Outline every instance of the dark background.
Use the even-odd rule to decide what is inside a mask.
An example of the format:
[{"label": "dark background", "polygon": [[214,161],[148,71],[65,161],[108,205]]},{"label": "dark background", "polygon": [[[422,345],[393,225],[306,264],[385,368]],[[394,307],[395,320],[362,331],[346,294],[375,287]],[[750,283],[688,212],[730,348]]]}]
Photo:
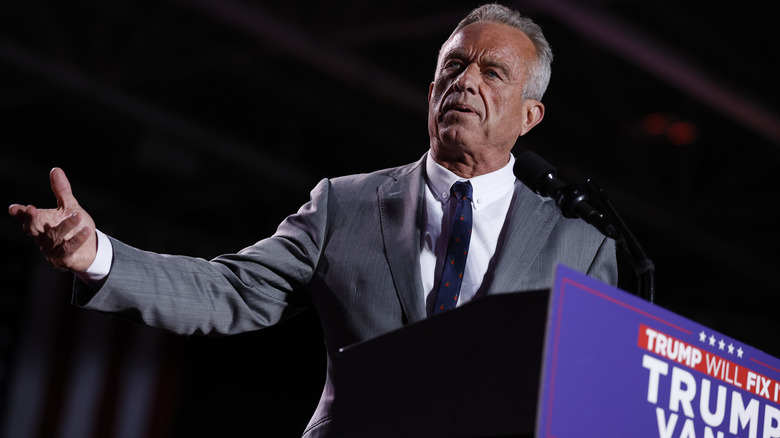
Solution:
[{"label": "dark background", "polygon": [[[66,169],[77,197],[103,231],[143,249],[205,257],[236,251],[273,232],[279,222],[308,199],[308,192],[319,179],[404,164],[419,158],[427,149],[426,96],[439,48],[459,19],[480,3],[465,1],[356,1],[268,2],[241,0],[135,1],[33,0],[0,3],[0,176],[3,202],[53,206],[47,174],[54,165]],[[567,182],[600,181],[657,266],[657,304],[779,357],[776,285],[778,201],[775,186],[780,158],[777,33],[771,2],[666,0],[536,0],[505,3],[527,13],[543,27],[556,55],[543,123],[521,140],[519,147],[534,150],[556,165]],[[312,311],[273,329],[226,338],[181,338],[69,306],[70,275],[49,268],[14,219],[7,215],[0,226],[3,285],[0,294],[0,429],[11,438],[54,436],[299,436],[314,408],[324,377],[324,356],[319,322]]]}]

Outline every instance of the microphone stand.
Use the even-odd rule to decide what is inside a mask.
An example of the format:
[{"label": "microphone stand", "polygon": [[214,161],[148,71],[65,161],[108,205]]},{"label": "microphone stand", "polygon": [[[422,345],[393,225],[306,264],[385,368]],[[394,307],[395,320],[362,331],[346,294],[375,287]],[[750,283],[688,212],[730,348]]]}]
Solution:
[{"label": "microphone stand", "polygon": [[628,228],[602,187],[592,179],[587,179],[584,184],[567,186],[559,195],[560,199],[555,200],[561,205],[569,205],[585,200],[594,206],[598,211],[604,215],[609,226],[605,228],[599,227],[604,233],[616,241],[617,246],[631,263],[637,278],[637,295],[653,304],[655,297],[655,267],[652,261],[644,251],[638,241]]}]

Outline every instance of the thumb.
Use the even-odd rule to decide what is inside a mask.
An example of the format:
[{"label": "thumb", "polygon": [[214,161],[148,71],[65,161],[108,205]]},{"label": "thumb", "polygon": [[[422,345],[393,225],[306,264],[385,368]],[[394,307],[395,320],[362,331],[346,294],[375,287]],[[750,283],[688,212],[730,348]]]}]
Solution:
[{"label": "thumb", "polygon": [[63,170],[55,167],[51,170],[50,175],[51,188],[57,200],[58,207],[67,209],[74,207],[78,204],[72,193],[71,186]]}]

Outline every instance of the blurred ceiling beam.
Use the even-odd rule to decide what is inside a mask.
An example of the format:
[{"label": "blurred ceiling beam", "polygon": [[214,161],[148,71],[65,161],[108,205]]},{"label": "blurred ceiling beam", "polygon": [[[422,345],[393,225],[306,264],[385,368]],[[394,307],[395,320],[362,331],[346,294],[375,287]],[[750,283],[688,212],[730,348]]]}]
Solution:
[{"label": "blurred ceiling beam", "polygon": [[341,29],[330,38],[331,43],[336,44],[341,47],[364,47],[371,44],[419,38],[423,38],[433,34],[447,35],[455,28],[457,24],[469,11],[464,10],[455,12],[447,12],[442,14],[387,24],[377,25],[355,29]]},{"label": "blurred ceiling beam", "polygon": [[290,188],[298,190],[308,190],[312,183],[304,170],[286,161],[280,161],[256,148],[237,142],[168,111],[92,79],[79,71],[61,64],[47,60],[9,41],[0,39],[0,60],[4,60],[19,69],[42,78],[65,89],[88,98],[131,118],[187,142],[187,144],[214,156],[224,159],[240,168],[245,168],[254,172],[261,172],[264,176]]},{"label": "blurred ceiling beam", "polygon": [[393,76],[386,71],[323,42],[303,29],[268,14],[255,5],[250,5],[237,0],[181,0],[181,4],[199,11],[212,18],[218,19],[268,44],[270,49],[279,51],[316,69],[366,91],[378,98],[423,116],[427,116],[427,104],[424,89],[412,86]]},{"label": "blurred ceiling beam", "polygon": [[517,2],[517,6],[530,6],[561,21],[586,38],[628,60],[729,118],[772,141],[775,145],[780,146],[780,116],[769,109],[744,97],[720,84],[663,48],[605,15],[566,0],[523,0]]}]

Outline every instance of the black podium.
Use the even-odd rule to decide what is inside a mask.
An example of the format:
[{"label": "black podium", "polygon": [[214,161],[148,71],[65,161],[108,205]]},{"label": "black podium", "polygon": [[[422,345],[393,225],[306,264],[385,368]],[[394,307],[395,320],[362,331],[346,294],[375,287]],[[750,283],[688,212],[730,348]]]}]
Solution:
[{"label": "black podium", "polygon": [[335,406],[334,435],[341,438],[490,437],[533,437],[549,292],[535,291],[488,296],[461,307],[360,344],[343,349],[338,358],[338,393]]}]

